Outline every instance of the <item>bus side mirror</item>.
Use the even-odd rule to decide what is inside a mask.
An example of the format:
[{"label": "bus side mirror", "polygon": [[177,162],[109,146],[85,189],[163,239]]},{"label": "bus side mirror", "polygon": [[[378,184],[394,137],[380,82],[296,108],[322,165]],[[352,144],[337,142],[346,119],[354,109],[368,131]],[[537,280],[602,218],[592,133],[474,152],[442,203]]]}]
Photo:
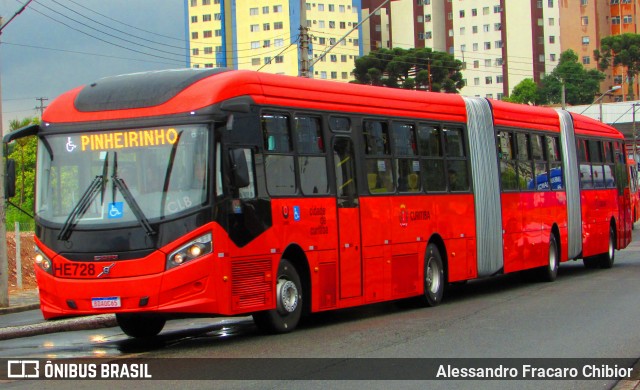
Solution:
[{"label": "bus side mirror", "polygon": [[245,149],[240,148],[238,149],[232,149],[229,151],[229,155],[231,175],[231,184],[236,188],[242,188],[248,186],[250,182],[249,170],[245,153]]},{"label": "bus side mirror", "polygon": [[11,198],[15,196],[16,182],[16,178],[15,161],[12,159],[7,159],[6,162],[5,190],[5,199]]}]

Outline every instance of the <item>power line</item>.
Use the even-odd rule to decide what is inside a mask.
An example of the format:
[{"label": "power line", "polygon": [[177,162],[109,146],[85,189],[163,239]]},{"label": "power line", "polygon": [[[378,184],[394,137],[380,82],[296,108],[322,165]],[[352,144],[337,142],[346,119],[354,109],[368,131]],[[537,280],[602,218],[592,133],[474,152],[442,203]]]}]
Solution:
[{"label": "power line", "polygon": [[156,61],[145,59],[139,59],[127,57],[122,57],[110,55],[72,50],[40,46],[21,44],[4,41],[1,43],[4,45],[23,47],[41,50],[57,51],[61,52],[81,55],[85,55],[101,57],[119,59],[129,61],[136,61],[154,63],[164,64],[171,65],[176,65],[173,63]]},{"label": "power line", "polygon": [[107,19],[120,24],[128,27],[134,29],[147,33],[178,41],[184,42],[184,39],[172,37],[140,28],[139,27],[130,25],[116,19],[110,17],[80,4],[72,0],[66,0],[82,8],[101,16]]},{"label": "power line", "polygon": [[65,26],[73,30],[110,45],[126,50],[134,52],[139,54],[176,62],[183,62],[183,61],[156,55],[144,52],[117,44],[95,36],[73,27],[67,24],[41,12],[36,9],[32,7],[31,9],[35,12],[45,17]]},{"label": "power line", "polygon": [[[87,24],[74,19],[55,10],[41,3],[36,1],[37,5],[49,10],[54,13],[81,25],[87,28],[106,35],[113,38],[138,46],[160,52],[166,54],[177,56],[184,57],[184,53],[177,53],[159,49],[127,39],[123,38],[117,36],[93,27]],[[83,31],[70,26],[51,17],[40,12],[39,13],[76,31],[100,40],[106,43],[108,43],[124,48],[124,46],[118,45],[87,33]],[[138,51],[133,49],[127,48],[129,50]],[[153,55],[151,54],[147,53],[147,55]],[[33,9],[38,12],[34,7]]]},{"label": "power line", "polygon": [[[186,46],[176,46],[163,43],[144,38],[118,29],[100,22],[85,15],[62,4],[55,0],[50,0],[54,3],[78,15],[102,26],[118,32],[146,42],[152,43],[158,45],[185,50],[186,50]],[[109,34],[97,29],[95,29],[89,26],[74,19],[71,19],[76,22],[100,32],[111,36],[113,36]],[[40,4],[37,0],[36,3]],[[47,7],[43,5],[46,9]]]}]

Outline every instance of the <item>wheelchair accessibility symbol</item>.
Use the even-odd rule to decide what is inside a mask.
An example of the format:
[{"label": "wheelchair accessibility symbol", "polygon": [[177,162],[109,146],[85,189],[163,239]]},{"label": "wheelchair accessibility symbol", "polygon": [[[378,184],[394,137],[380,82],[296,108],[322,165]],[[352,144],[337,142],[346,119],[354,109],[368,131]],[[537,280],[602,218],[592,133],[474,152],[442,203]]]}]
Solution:
[{"label": "wheelchair accessibility symbol", "polygon": [[78,146],[74,144],[72,140],[71,141],[71,137],[67,137],[66,150],[70,153],[74,151]]},{"label": "wheelchair accessibility symbol", "polygon": [[123,202],[117,202],[113,203],[109,203],[108,206],[108,218],[111,219],[122,218],[123,216]]}]

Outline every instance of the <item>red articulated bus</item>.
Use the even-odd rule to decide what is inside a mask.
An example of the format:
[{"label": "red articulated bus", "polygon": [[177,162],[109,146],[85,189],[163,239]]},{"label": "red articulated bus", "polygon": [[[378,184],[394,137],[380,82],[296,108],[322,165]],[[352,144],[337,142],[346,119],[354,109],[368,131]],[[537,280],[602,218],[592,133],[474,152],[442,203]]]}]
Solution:
[{"label": "red articulated bus", "polygon": [[629,157],[628,160],[629,171],[630,189],[631,208],[632,216],[632,223],[635,224],[640,218],[640,195],[638,186],[639,182],[637,164],[633,157]]},{"label": "red articulated bus", "polygon": [[36,266],[42,309],[45,319],[114,312],[123,331],[133,337],[154,337],[170,317],[252,314],[259,328],[273,333],[292,331],[304,314],[417,296],[430,306],[442,302],[445,284],[525,270],[545,281],[555,280],[560,262],[582,258],[587,267],[611,268],[616,250],[626,247],[632,239],[628,171],[622,135],[611,127],[585,117],[563,111],[453,95],[357,85],[225,69],[188,69],[125,75],[100,80],[59,96],[45,111],[42,125],[23,128],[4,137],[5,142],[33,134],[39,138],[36,186]]}]

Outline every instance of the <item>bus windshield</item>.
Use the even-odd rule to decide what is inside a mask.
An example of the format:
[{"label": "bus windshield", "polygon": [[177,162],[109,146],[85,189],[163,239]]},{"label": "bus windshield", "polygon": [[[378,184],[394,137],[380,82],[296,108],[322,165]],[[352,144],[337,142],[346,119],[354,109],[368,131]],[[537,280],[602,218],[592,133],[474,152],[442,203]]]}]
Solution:
[{"label": "bus windshield", "polygon": [[107,227],[113,224],[140,224],[151,234],[155,233],[148,223],[177,215],[199,207],[207,201],[208,192],[207,173],[209,150],[208,128],[204,125],[181,126],[96,132],[87,132],[45,136],[39,140],[38,155],[36,213],[42,221],[63,224],[61,239],[67,239],[73,226]]}]

